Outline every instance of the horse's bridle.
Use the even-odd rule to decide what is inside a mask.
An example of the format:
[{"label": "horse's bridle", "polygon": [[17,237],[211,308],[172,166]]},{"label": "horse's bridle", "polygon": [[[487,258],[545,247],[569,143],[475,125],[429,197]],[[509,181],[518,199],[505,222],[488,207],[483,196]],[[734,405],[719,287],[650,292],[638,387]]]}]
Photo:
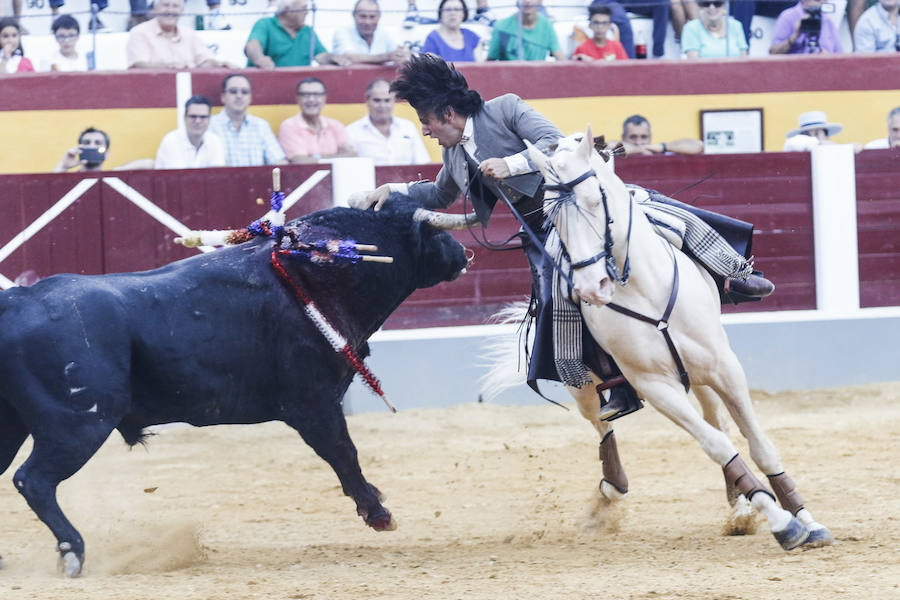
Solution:
[{"label": "horse's bridle", "polygon": [[[612,249],[614,243],[610,226],[614,221],[610,215],[608,205],[607,195],[603,186],[599,185],[605,216],[604,250],[588,258],[577,261],[570,260],[570,267],[574,270],[584,268],[605,259],[607,272],[611,279],[623,286],[627,284],[630,274],[630,261],[629,257],[631,229],[633,214],[633,203],[629,203],[629,218],[624,265],[620,274]],[[592,177],[596,177],[596,173],[592,168],[570,181],[554,184],[544,185],[544,190],[560,192],[560,196],[556,198],[556,202],[572,202],[574,197],[574,187]],[[564,250],[568,253],[563,243]]]},{"label": "horse's bridle", "polygon": [[[668,302],[661,319],[655,319],[609,301],[605,306],[619,313],[650,324],[660,331],[667,345],[686,392],[690,391],[690,379],[668,329],[668,321],[674,308],[679,288],[679,277],[677,261],[673,251],[673,259],[674,269],[672,286]],[[601,184],[599,188],[606,216],[604,244],[604,251],[581,261],[572,261],[570,256],[570,268],[573,270],[589,266],[605,258],[607,272],[611,279],[623,286],[627,284],[630,274],[630,240],[633,218],[633,201],[629,201],[629,219],[624,266],[620,276],[612,250],[613,243],[610,224],[614,222],[609,213],[607,195]],[[592,168],[569,182],[544,185],[545,190],[560,192],[560,196],[556,200],[560,203],[574,202],[574,187],[591,177],[596,177],[596,172]],[[549,170],[555,178],[560,180],[551,165]],[[564,252],[568,255],[564,242],[560,239]]]}]

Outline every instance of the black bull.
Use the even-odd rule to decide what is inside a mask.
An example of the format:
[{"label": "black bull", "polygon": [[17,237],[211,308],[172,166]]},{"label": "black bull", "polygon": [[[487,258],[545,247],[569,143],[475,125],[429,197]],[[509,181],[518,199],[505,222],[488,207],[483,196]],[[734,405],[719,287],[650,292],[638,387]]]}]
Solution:
[{"label": "black bull", "polygon": [[[324,339],[269,263],[274,241],[260,237],[250,242],[182,260],[152,271],[94,276],[56,275],[27,288],[16,288],[0,293],[0,473],[4,472],[29,434],[35,442],[30,456],[13,477],[14,485],[56,537],[67,575],[78,575],[84,560],[84,541],[56,503],[56,486],[79,470],[116,428],[130,446],[143,440],[145,426],[183,421],[197,426],[282,421],[293,428],[332,467],[366,523],[377,530],[394,528],[391,515],[381,504],[379,491],[364,479],[340,404],[356,371]],[[455,278],[467,264],[463,247],[448,234],[413,218],[414,207],[396,200],[379,212],[334,208],[291,222],[303,240],[346,239],[377,245],[381,254],[393,256],[394,264],[364,263],[314,266],[289,256],[280,259],[292,277],[360,355],[368,354],[367,339],[412,291]]]}]

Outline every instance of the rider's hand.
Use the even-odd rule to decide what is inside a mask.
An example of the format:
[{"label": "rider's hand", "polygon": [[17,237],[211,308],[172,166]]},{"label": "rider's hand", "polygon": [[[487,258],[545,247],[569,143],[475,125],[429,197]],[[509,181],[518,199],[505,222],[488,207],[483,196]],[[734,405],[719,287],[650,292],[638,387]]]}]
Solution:
[{"label": "rider's hand", "polygon": [[373,191],[369,192],[353,193],[348,199],[348,205],[353,208],[365,210],[374,205],[376,211],[380,210],[386,201],[390,194],[390,188],[389,184],[384,184]]},{"label": "rider's hand", "polygon": [[504,179],[510,175],[510,171],[507,162],[501,158],[489,158],[482,162],[479,166],[481,173],[486,176],[492,177],[496,179]]}]

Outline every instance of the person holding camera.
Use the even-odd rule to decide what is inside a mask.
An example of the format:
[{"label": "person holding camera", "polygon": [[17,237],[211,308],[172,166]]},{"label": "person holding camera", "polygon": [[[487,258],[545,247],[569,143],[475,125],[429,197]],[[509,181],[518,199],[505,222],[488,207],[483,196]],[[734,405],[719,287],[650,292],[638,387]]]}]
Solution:
[{"label": "person holding camera", "polygon": [[856,52],[870,53],[875,52],[900,52],[900,0],[879,0],[876,4],[867,9],[860,17],[853,32],[855,48]]},{"label": "person holding camera", "polygon": [[53,170],[56,173],[62,173],[79,166],[78,171],[98,171],[103,170],[102,165],[106,158],[109,145],[109,137],[106,132],[89,126],[78,136],[78,146],[67,151]]},{"label": "person holding camera", "polygon": [[802,0],[794,6],[783,11],[778,17],[774,27],[772,44],[769,50],[770,54],[795,54],[840,53],[844,52],[837,30],[832,20],[823,17],[822,12],[824,0]]}]

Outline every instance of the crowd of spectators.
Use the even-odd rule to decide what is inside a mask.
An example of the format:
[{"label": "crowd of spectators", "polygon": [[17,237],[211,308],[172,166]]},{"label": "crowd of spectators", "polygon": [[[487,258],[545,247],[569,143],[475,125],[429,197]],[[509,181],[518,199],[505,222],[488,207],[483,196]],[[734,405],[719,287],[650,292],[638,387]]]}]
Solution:
[{"label": "crowd of spectators", "polygon": [[[223,108],[218,114],[212,115],[212,102],[205,96],[191,96],[184,105],[183,127],[167,133],[162,139],[154,159],[140,159],[115,168],[186,169],[212,167],[277,165],[291,163],[313,163],[333,158],[358,156],[371,158],[376,165],[424,164],[431,161],[418,128],[412,121],[393,116],[395,99],[388,80],[377,78],[370,82],[365,91],[367,115],[347,125],[322,114],[327,104],[327,90],[324,82],[317,77],[303,77],[295,88],[299,113],[281,122],[277,137],[267,121],[248,113],[252,100],[252,89],[249,76],[233,73],[223,78],[221,97]],[[53,172],[103,170],[109,155],[110,139],[106,132],[90,126],[79,135],[77,146],[66,151]]]},{"label": "crowd of spectators", "polygon": [[[618,60],[646,56],[663,57],[666,33],[670,22],[685,59],[747,56],[750,42],[750,21],[755,13],[777,17],[769,50],[771,54],[866,52],[900,52],[900,0],[851,0],[836,4],[822,0],[781,1],[727,0],[584,0],[589,32],[576,27],[573,36],[575,49],[570,58],[561,47],[551,14],[541,0],[517,0],[517,9],[505,18],[495,20],[486,0],[478,0],[475,10],[470,12],[469,0],[440,0],[434,18],[420,12],[414,0],[408,0],[404,26],[435,24],[422,42],[406,42],[399,29],[382,25],[379,0],[357,0],[345,26],[335,31],[330,51],[306,22],[310,0],[269,0],[272,13],[255,21],[243,49],[247,67],[271,68],[317,64],[398,64],[406,61],[412,50],[435,53],[452,62],[487,60]],[[184,11],[184,0],[155,0],[148,13],[147,0],[131,0],[133,17],[126,48],[128,68],[166,68],[179,69],[214,66],[240,67],[219,62],[192,29],[177,25]],[[81,28],[76,20],[65,14],[55,17],[51,29],[60,47],[49,56],[26,58],[21,38],[27,33],[14,16],[0,18],[0,73],[34,70],[88,70],[90,61],[76,50]],[[643,40],[636,42],[629,13],[650,16],[653,20],[651,52]],[[851,31],[852,48],[844,48],[837,28],[846,15]],[[220,17],[218,0],[206,0],[211,14],[208,26],[218,28],[212,21]],[[465,23],[489,26],[490,38],[483,39]],[[51,0],[53,15],[64,5],[63,0]],[[396,11],[402,0],[392,0],[390,8]],[[96,17],[89,22],[91,30],[98,30]]]},{"label": "crowd of spectators", "polygon": [[[417,127],[410,122],[393,116],[393,99],[387,80],[375,79],[365,91],[368,115],[347,126],[322,114],[328,103],[324,81],[314,78],[302,79],[296,90],[299,113],[281,123],[276,137],[267,121],[247,113],[253,99],[249,72],[226,76],[222,86],[222,112],[213,116],[208,98],[192,97],[184,108],[184,126],[166,135],[153,162],[158,169],[224,165],[237,166],[305,162],[350,155],[369,155],[379,164],[415,164],[429,160]],[[645,53],[662,56],[660,29],[672,22],[685,59],[748,55],[747,14],[762,13],[776,16],[770,54],[844,53],[836,24],[845,14],[832,15],[834,5],[824,0],[800,0],[795,3],[710,0],[584,0],[589,30],[573,50],[572,61],[626,60]],[[357,0],[344,28],[335,31],[330,51],[307,22],[311,0],[269,0],[272,12],[256,21],[245,43],[246,66],[266,69],[315,64],[400,64],[408,60],[413,49],[381,21],[383,0]],[[419,11],[414,0],[407,0],[404,26],[435,25],[416,51],[431,52],[453,62],[485,60],[567,60],[543,0],[519,0],[517,10],[505,18],[495,20],[487,0],[479,0],[471,12],[468,0],[439,0],[433,18]],[[179,26],[185,0],[157,0],[148,12],[145,0],[132,0],[132,8],[145,18],[132,21],[126,49],[128,67],[181,69],[216,66],[241,67],[217,60],[193,29]],[[33,60],[25,56],[22,40],[27,35],[14,17],[0,17],[0,74],[27,71],[74,71],[87,69],[91,58],[76,49],[81,29],[74,17],[60,13],[50,27],[58,45],[52,54]],[[856,52],[900,52],[899,0],[847,0],[847,15]],[[623,123],[622,139],[628,154],[698,153],[704,149],[701,141],[683,139],[652,143],[649,121],[635,114]],[[785,146],[824,144],[840,125],[833,124],[820,128],[801,123],[801,131],[792,133]],[[79,159],[82,144],[97,143],[98,133],[87,130],[79,139],[79,147],[68,151],[57,168],[98,168],[104,163]],[[652,51],[648,53],[642,40],[635,41],[628,12],[646,14],[654,19]],[[891,112],[888,137],[871,143],[897,146],[900,113]],[[470,22],[490,27],[488,40],[466,26]],[[218,9],[217,0],[206,0],[212,16]],[[53,0],[50,7],[55,15],[65,2]],[[824,117],[824,113],[814,111],[800,117]],[[91,31],[101,27],[92,19]]]}]

